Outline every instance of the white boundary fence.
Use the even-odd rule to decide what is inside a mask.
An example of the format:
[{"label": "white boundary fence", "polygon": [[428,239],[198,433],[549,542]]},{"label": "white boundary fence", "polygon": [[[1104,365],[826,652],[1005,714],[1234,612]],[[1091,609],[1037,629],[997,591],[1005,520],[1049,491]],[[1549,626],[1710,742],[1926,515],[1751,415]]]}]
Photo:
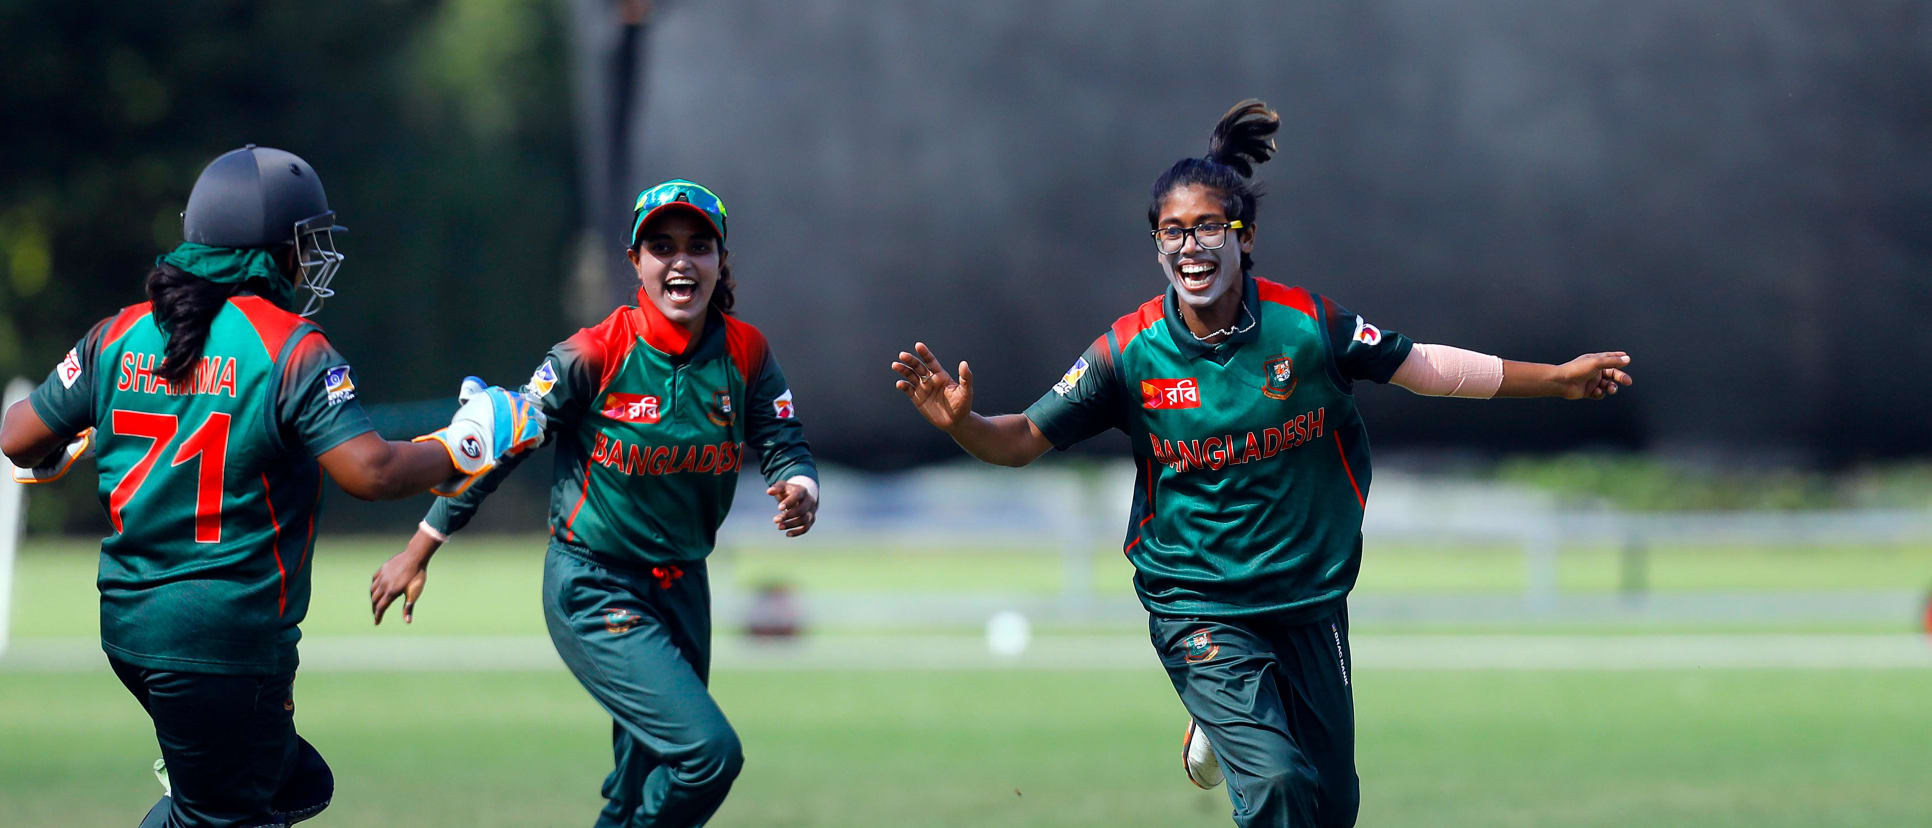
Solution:
[{"label": "white boundary fence", "polygon": [[[1520,548],[1527,587],[1512,593],[1354,594],[1349,605],[1356,622],[1674,622],[1686,629],[1723,621],[1882,621],[1902,631],[1891,635],[1637,635],[1362,636],[1360,661],[1416,669],[1462,666],[1538,669],[1619,669],[1616,665],[1699,664],[1713,666],[1932,666],[1932,650],[1920,636],[1905,634],[1922,615],[1932,568],[1912,582],[1864,590],[1654,590],[1648,574],[1657,547],[1915,545],[1932,550],[1932,510],[1730,514],[1623,514],[1607,511],[1565,511],[1548,497],[1517,489],[1407,477],[1387,471],[1377,476],[1365,527],[1366,567],[1373,568],[1378,545]],[[889,477],[828,469],[827,502],[817,531],[784,544],[804,555],[843,547],[1049,550],[1060,558],[1062,588],[1055,594],[982,589],[797,594],[807,624],[843,628],[833,639],[807,638],[791,649],[767,649],[721,637],[720,664],[743,666],[842,666],[851,652],[872,652],[865,664],[962,667],[999,662],[971,632],[997,612],[1016,609],[1040,625],[1078,625],[1103,635],[1056,633],[1036,638],[1025,664],[1138,664],[1146,657],[1144,638],[1135,633],[1145,616],[1119,569],[1101,577],[1094,566],[1121,546],[1133,476],[1131,465],[1052,464],[1020,471],[953,465]],[[466,647],[464,639],[439,639],[386,659],[391,644],[357,638],[305,641],[305,659],[337,669],[390,669],[410,659],[454,669],[541,669],[554,659],[542,637]],[[713,580],[719,629],[733,629],[747,615],[752,596],[731,586],[732,550],[772,545],[761,484],[746,474],[737,515],[724,527]],[[6,653],[15,552],[23,519],[25,487],[0,481],[0,654]],[[1615,592],[1564,592],[1558,585],[1566,549],[1619,549],[1621,583]],[[93,639],[15,641],[8,669],[61,669],[100,660]],[[894,633],[910,623],[953,630],[935,635]],[[6,400],[23,396],[30,384],[16,382]],[[875,632],[884,634],[872,645],[854,646]]]},{"label": "white boundary fence", "polygon": [[[1478,483],[1452,482],[1378,473],[1365,523],[1365,568],[1373,568],[1378,545],[1520,548],[1527,586],[1519,593],[1354,594],[1350,602],[1354,619],[1470,622],[1611,621],[1707,623],[1729,621],[1896,621],[1903,630],[1923,613],[1932,567],[1918,581],[1865,590],[1655,590],[1649,581],[1658,547],[1743,545],[1781,547],[1932,544],[1932,509],[1823,512],[1637,514],[1567,510],[1542,493]],[[938,623],[972,623],[1002,609],[1017,609],[1035,620],[1112,623],[1141,617],[1142,611],[1123,583],[1096,584],[1095,557],[1120,547],[1134,472],[1128,464],[1015,471],[952,467],[882,478],[828,471],[828,499],[818,530],[794,542],[809,549],[854,546],[918,549],[930,547],[1049,548],[1059,550],[1063,589],[1056,595],[987,592],[820,594],[802,596],[810,619],[844,625],[887,625],[917,619]],[[1564,592],[1558,582],[1566,550],[1616,548],[1620,581],[1615,592]],[[721,547],[754,548],[768,543],[769,525],[733,518],[720,538]],[[717,597],[722,617],[736,617],[747,597],[724,589]]]}]

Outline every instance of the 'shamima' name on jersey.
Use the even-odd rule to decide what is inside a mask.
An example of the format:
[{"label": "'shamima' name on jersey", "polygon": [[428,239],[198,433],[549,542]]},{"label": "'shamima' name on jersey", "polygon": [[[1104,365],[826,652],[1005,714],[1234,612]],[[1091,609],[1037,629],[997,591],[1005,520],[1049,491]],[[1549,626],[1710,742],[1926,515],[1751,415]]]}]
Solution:
[{"label": "'shamima' name on jersey", "polygon": [[[155,370],[160,361],[155,354],[129,351],[121,355],[116,390],[147,394],[196,395],[224,395],[232,398],[236,396],[236,361],[234,357],[202,356],[195,370],[186,377],[172,382],[158,375]],[[63,369],[62,382],[68,383]]]}]

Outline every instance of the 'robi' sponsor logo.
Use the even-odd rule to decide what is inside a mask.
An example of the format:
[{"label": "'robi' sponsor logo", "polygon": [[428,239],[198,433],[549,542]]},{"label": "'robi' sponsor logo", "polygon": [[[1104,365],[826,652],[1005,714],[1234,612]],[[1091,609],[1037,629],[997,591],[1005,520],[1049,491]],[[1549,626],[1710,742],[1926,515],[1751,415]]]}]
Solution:
[{"label": "'robi' sponsor logo", "polygon": [[642,395],[618,393],[609,393],[605,398],[601,407],[601,414],[610,419],[622,422],[650,424],[659,422],[661,416],[660,407],[660,398],[654,395]]},{"label": "'robi' sponsor logo", "polygon": [[1195,378],[1182,378],[1180,379],[1152,379],[1140,381],[1144,409],[1166,409],[1199,408],[1201,403],[1200,391]]}]

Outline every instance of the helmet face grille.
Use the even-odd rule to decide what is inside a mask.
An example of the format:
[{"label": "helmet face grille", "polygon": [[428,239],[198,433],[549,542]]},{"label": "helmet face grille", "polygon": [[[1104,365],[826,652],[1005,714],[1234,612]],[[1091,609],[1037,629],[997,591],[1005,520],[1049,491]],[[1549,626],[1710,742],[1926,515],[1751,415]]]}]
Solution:
[{"label": "helmet face grille", "polygon": [[298,314],[303,317],[311,316],[320,310],[325,300],[336,294],[330,285],[346,257],[334,248],[333,231],[341,228],[334,226],[335,213],[327,212],[296,223],[293,234],[295,246],[297,270],[294,276],[294,285],[298,295],[305,290],[310,294]]}]

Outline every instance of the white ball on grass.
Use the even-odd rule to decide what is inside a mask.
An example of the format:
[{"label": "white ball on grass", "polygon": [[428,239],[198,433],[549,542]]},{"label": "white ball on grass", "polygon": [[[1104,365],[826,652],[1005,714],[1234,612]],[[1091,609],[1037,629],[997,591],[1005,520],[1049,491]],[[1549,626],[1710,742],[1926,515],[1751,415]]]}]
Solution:
[{"label": "white ball on grass", "polygon": [[1012,610],[1006,610],[994,614],[989,618],[986,628],[986,638],[989,651],[996,656],[1011,658],[1023,654],[1030,643],[1030,624],[1022,613]]}]

